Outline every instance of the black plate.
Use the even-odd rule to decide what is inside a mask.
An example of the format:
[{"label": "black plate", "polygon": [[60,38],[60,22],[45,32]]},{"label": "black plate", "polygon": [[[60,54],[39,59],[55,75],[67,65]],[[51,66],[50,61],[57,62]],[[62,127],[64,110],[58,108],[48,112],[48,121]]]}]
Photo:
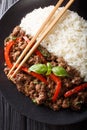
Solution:
[{"label": "black plate", "polygon": [[[26,1],[20,0],[22,1],[17,2],[14,6],[7,11],[3,17],[0,22],[0,91],[1,91],[3,95],[12,107],[16,109],[17,111],[26,116],[32,119],[42,122],[52,124],[60,125],[76,123],[80,121],[85,120],[87,117],[87,110],[84,110],[80,112],[76,112],[69,110],[61,110],[57,112],[55,112],[52,110],[43,106],[38,106],[32,103],[29,98],[26,97],[22,94],[17,91],[16,86],[9,81],[6,77],[3,71],[4,67],[4,61],[3,48],[3,44],[4,38],[8,36],[14,27],[15,26],[19,24],[22,17],[26,15],[25,14],[31,11],[35,8],[47,6],[52,4],[56,4],[57,0],[24,0]],[[85,19],[87,15],[85,8],[84,6],[84,8],[79,5],[81,5],[78,0],[72,5],[71,9],[76,11],[80,14],[78,15],[84,16]]]}]

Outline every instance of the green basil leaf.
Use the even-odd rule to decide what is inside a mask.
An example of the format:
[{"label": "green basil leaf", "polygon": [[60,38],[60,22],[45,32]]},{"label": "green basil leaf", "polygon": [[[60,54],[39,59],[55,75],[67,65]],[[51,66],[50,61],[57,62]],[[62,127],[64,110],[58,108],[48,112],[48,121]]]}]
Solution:
[{"label": "green basil leaf", "polygon": [[47,71],[46,75],[50,75],[51,73],[52,67],[50,63],[47,63]]},{"label": "green basil leaf", "polygon": [[35,72],[39,74],[45,74],[47,71],[47,66],[44,64],[34,64],[36,65],[32,65],[29,69],[29,71],[31,71]]},{"label": "green basil leaf", "polygon": [[52,68],[52,72],[57,76],[69,76],[67,72],[64,68],[60,66],[57,66]]}]

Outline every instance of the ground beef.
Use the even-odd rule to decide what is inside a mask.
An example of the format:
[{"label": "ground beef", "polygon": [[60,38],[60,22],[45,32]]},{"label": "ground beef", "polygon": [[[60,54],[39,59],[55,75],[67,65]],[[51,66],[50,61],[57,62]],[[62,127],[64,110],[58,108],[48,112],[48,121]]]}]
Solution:
[{"label": "ground beef", "polygon": [[[67,64],[67,62],[62,58],[64,57],[57,57],[52,54],[51,54],[44,48],[40,45],[38,48],[38,49],[42,54],[45,58],[48,63],[49,61],[52,66],[62,66],[67,71],[70,76],[68,77],[60,77],[62,85],[61,91],[60,92],[55,102],[52,101],[52,97],[55,91],[56,84],[55,83],[49,76],[45,76],[46,79],[48,83],[48,85],[47,85],[43,82],[42,82],[31,75],[26,73],[21,70],[17,73],[13,80],[14,84],[16,84],[18,90],[30,98],[34,103],[39,104],[44,104],[44,105],[49,107],[54,110],[58,110],[61,108],[71,108],[75,110],[80,110],[83,104],[87,104],[87,89],[81,91],[71,96],[66,98],[64,97],[64,93],[69,90],[78,85],[79,85],[84,82],[84,79],[80,77],[80,72],[79,72],[74,68]],[[8,41],[12,40],[12,37],[15,37],[15,39],[19,38],[19,40],[15,41],[17,43],[13,45],[10,51],[10,52],[9,56],[12,63],[15,63],[17,59],[24,49],[28,43],[23,39],[23,37],[25,34],[25,32],[18,26],[16,27],[15,27],[13,31],[8,38],[5,39],[5,47],[7,43],[8,45]],[[34,53],[26,62],[24,65],[25,66],[29,68],[31,65],[39,63],[45,63],[45,61],[43,57],[40,57]],[[5,63],[5,68],[4,70],[6,75],[8,74],[9,70],[8,66]],[[32,37],[27,35],[27,36],[30,40]]]}]

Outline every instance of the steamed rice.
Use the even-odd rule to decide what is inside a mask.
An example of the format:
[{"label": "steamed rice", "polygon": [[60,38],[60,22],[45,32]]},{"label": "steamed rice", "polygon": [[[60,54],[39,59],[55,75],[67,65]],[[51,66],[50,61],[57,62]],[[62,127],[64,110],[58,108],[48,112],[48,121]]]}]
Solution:
[{"label": "steamed rice", "polygon": [[[67,62],[70,65],[74,67],[78,70],[80,71],[82,77],[84,77],[84,80],[87,81],[87,21],[85,20],[76,13],[72,11],[68,10],[63,17],[56,25],[52,30],[46,37],[42,42],[41,44],[50,52],[56,55],[56,56],[60,56],[64,58]],[[49,14],[54,7],[55,6],[48,6],[50,7],[45,7],[43,10],[42,8],[36,9],[30,13],[25,16],[22,20],[20,24],[20,26],[24,31],[25,29],[26,34],[28,34],[34,36],[37,31],[43,22]],[[62,9],[60,7],[59,9],[57,12]],[[55,17],[57,14],[56,12]]]}]

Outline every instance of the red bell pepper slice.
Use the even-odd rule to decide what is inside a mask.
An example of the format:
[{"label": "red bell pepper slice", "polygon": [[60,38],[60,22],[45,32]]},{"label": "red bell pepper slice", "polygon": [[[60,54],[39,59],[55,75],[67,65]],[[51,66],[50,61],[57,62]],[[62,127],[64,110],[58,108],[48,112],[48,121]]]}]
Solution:
[{"label": "red bell pepper slice", "polygon": [[44,58],[41,52],[37,49],[35,50],[36,56],[37,54],[40,58]]},{"label": "red bell pepper slice", "polygon": [[27,68],[25,67],[20,68],[25,72],[33,76],[34,77],[35,77],[41,81],[47,84],[48,86],[47,80],[41,75],[34,72],[29,72]]},{"label": "red bell pepper slice", "polygon": [[82,84],[68,91],[63,95],[66,97],[68,97],[76,93],[77,93],[87,87],[87,83],[83,83],[85,84]]},{"label": "red bell pepper slice", "polygon": [[55,102],[56,101],[61,89],[61,82],[60,78],[54,75],[55,74],[50,74],[50,78],[53,79],[56,84],[56,86],[54,94],[52,98],[52,101]]},{"label": "red bell pepper slice", "polygon": [[9,53],[11,48],[14,44],[16,42],[12,41],[9,41],[5,47],[4,53],[5,61],[9,68],[11,68],[13,66],[10,60]]}]

